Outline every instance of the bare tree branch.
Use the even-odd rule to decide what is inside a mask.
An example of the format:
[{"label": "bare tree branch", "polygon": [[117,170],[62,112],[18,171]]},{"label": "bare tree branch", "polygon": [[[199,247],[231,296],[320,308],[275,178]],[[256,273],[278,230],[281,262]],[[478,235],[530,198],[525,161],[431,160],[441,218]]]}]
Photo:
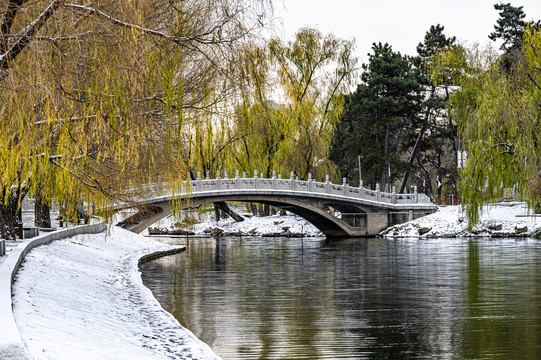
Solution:
[{"label": "bare tree branch", "polygon": [[21,36],[9,50],[0,55],[0,68],[4,70],[0,77],[6,75],[5,70],[9,69],[9,63],[15,59],[29,44],[32,38],[43,26],[49,18],[50,18],[63,2],[65,0],[53,0],[47,8],[31,23],[23,30]]}]

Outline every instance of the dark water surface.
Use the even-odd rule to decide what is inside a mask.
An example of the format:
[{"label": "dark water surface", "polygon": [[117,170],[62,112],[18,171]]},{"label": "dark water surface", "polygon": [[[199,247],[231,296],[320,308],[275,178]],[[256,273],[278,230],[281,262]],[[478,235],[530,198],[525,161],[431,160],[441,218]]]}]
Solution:
[{"label": "dark water surface", "polygon": [[[180,322],[225,359],[541,359],[541,241],[532,239],[410,239],[406,240],[368,239],[353,239],[329,242],[323,239],[243,238],[228,237],[220,239],[190,238],[187,252],[162,258],[143,265],[143,280],[166,310],[172,313]],[[185,239],[161,239],[169,243],[187,244]]]}]

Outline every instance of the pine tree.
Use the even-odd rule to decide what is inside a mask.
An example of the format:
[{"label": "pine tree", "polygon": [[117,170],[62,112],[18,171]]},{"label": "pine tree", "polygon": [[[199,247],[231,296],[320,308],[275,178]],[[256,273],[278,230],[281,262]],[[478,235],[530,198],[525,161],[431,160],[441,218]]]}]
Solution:
[{"label": "pine tree", "polygon": [[356,91],[346,97],[346,107],[334,137],[334,143],[330,158],[340,167],[342,175],[352,180],[358,179],[355,169],[358,154],[363,156],[362,169],[365,179],[369,179],[372,188],[378,183],[382,186],[389,184],[403,173],[405,166],[403,158],[403,145],[408,133],[413,133],[421,124],[420,114],[423,106],[423,79],[421,73],[413,64],[410,58],[392,50],[389,44],[374,43],[372,47],[373,53],[369,55],[369,63],[363,65],[362,83],[358,85]]},{"label": "pine tree", "polygon": [[[457,37],[447,37],[444,33],[444,26],[438,24],[431,26],[425,35],[424,41],[417,46],[417,57],[413,60],[423,71],[426,82],[427,96],[426,107],[423,113],[423,122],[416,136],[410,136],[410,143],[411,151],[408,162],[409,166],[404,175],[399,192],[404,192],[411,172],[416,183],[422,186],[420,190],[428,194],[434,193],[441,198],[445,178],[450,178],[447,185],[456,193],[456,182],[457,178],[456,165],[456,130],[446,113],[445,107],[449,92],[448,81],[441,82],[436,86],[431,73],[433,58],[437,53],[453,47]],[[432,183],[436,183],[436,191],[433,191]]]},{"label": "pine tree", "polygon": [[437,25],[432,25],[425,35],[424,38],[424,42],[418,44],[417,49],[417,57],[415,61],[418,64],[422,64],[427,61],[429,61],[434,54],[440,51],[453,45],[456,41],[456,37],[447,37],[443,32],[445,27],[437,23]]},{"label": "pine tree", "polygon": [[518,54],[521,50],[523,42],[524,33],[528,28],[533,29],[541,25],[540,21],[535,22],[533,21],[528,22],[524,21],[526,16],[522,6],[517,7],[513,6],[509,3],[505,4],[494,4],[494,8],[499,11],[500,18],[498,19],[493,31],[488,38],[494,41],[500,40],[504,41],[500,47],[504,52],[501,61],[501,68],[508,73],[517,59]]},{"label": "pine tree", "polygon": [[489,35],[489,39],[495,41],[499,39],[503,40],[503,44],[499,48],[504,51],[509,54],[514,49],[518,49],[521,47],[523,34],[526,27],[526,22],[524,21],[525,15],[522,6],[516,7],[512,6],[510,3],[504,4],[494,4],[494,9],[498,10],[500,17],[497,21],[497,25],[494,26],[495,31]]}]

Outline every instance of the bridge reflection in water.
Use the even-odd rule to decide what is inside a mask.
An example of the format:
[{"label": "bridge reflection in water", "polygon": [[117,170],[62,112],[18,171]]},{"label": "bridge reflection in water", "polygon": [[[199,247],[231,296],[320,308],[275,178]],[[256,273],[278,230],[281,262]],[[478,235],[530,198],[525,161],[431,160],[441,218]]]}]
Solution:
[{"label": "bridge reflection in water", "polygon": [[310,222],[329,238],[362,237],[375,235],[388,227],[435,211],[436,207],[426,195],[417,193],[416,188],[409,194],[397,194],[394,187],[392,193],[380,191],[379,186],[374,191],[361,187],[350,187],[344,179],[342,184],[332,184],[328,176],[325,182],[314,181],[310,175],[306,181],[296,179],[292,173],[290,179],[284,179],[279,175],[273,174],[272,178],[259,178],[256,171],[253,177],[247,178],[245,172],[241,178],[237,172],[235,178],[228,178],[227,172],[223,178],[209,179],[198,179],[182,183],[175,189],[171,189],[160,192],[156,189],[150,189],[144,198],[137,202],[137,206],[144,207],[147,211],[136,214],[125,221],[123,227],[135,232],[140,232],[157,221],[169,215],[172,201],[181,209],[196,207],[203,204],[232,201],[262,203],[295,213]]}]

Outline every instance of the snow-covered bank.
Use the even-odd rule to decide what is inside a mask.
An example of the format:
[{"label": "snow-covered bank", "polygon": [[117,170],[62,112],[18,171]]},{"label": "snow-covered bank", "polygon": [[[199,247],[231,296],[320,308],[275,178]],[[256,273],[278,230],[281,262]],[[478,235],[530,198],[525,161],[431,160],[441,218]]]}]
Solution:
[{"label": "snow-covered bank", "polygon": [[22,338],[31,357],[38,359],[219,359],[209,347],[200,341],[188,330],[182,327],[172,315],[163,310],[150,291],[143,285],[137,265],[141,257],[152,252],[170,250],[171,247],[123,230],[113,227],[109,234],[82,235],[35,248],[26,257],[13,285],[13,313]]},{"label": "snow-covered bank", "polygon": [[[290,215],[284,216],[276,215],[264,217],[246,217],[244,221],[240,222],[235,222],[232,218],[222,219],[217,222],[211,217],[204,218],[201,222],[193,225],[188,229],[197,235],[244,235],[257,236],[272,235],[289,236],[293,235],[304,236],[323,236],[323,234],[313,225],[301,217]],[[156,223],[154,227],[162,229],[172,229],[177,221],[172,215]]]},{"label": "snow-covered bank", "polygon": [[487,237],[531,236],[537,230],[541,228],[541,217],[531,216],[527,206],[523,203],[513,202],[515,203],[502,203],[485,206],[482,213],[479,224],[473,227],[472,232],[467,231],[468,224],[467,219],[460,206],[443,206],[439,207],[437,212],[414,220],[403,224],[396,225],[387,229],[380,234],[385,237],[468,237],[476,236]]}]

